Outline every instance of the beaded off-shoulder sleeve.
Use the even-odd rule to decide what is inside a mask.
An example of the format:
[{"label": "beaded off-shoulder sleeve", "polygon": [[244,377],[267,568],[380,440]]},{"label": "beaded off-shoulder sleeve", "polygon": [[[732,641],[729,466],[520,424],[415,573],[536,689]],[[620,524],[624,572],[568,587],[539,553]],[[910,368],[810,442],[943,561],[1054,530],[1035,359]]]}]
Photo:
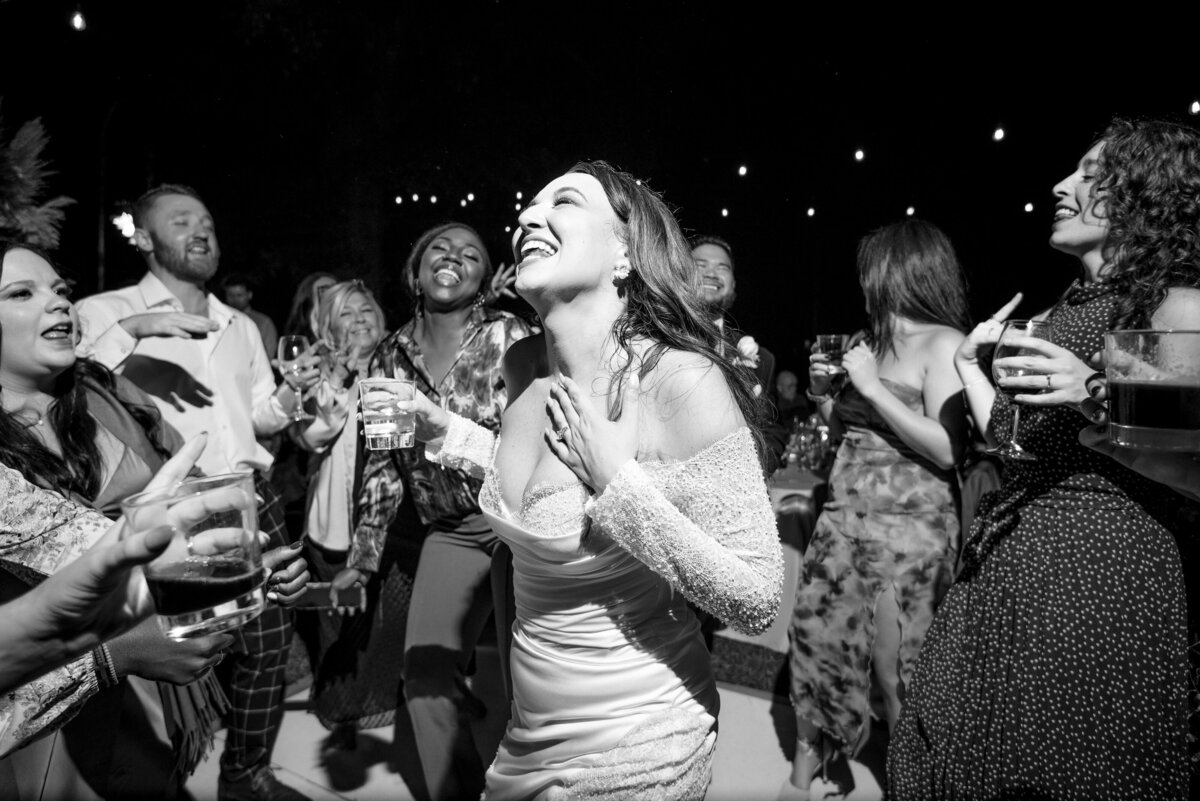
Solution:
[{"label": "beaded off-shoulder sleeve", "polygon": [[476,478],[483,478],[487,470],[491,465],[498,439],[494,432],[478,424],[452,412],[448,412],[450,420],[446,435],[439,441],[426,443],[426,457],[432,462],[446,467],[463,471]]},{"label": "beaded off-shoulder sleeve", "polygon": [[766,630],[776,618],[781,602],[784,565],[775,519],[750,431],[744,428],[711,445],[688,460],[672,464],[640,464],[632,460],[624,465],[602,494],[588,503],[588,515],[608,536],[682,592],[691,601],[743,633],[756,634]]}]

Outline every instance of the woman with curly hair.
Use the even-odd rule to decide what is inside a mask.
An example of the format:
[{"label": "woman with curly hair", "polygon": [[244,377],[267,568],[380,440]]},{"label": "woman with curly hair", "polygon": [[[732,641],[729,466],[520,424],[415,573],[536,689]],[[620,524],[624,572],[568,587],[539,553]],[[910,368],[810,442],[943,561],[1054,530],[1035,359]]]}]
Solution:
[{"label": "woman with curly hair", "polygon": [[[1052,343],[1028,337],[1015,342],[1031,354],[996,361],[1025,374],[1001,379],[1001,386],[1016,396],[995,392],[978,365],[979,351],[997,340],[1001,323],[992,318],[976,327],[954,356],[973,415],[994,439],[1010,437],[1015,402],[1037,410],[1020,416],[1019,440],[1038,460],[1008,462],[1001,488],[984,498],[968,540],[961,574],[945,598],[923,647],[889,754],[889,776],[894,798],[1184,798],[1187,786],[1187,726],[1188,620],[1180,545],[1196,527],[1194,509],[1165,487],[1080,444],[1079,434],[1096,408],[1087,388],[1097,383],[1089,360],[1102,349],[1103,333],[1118,327],[1200,329],[1200,133],[1171,123],[1114,121],[1055,191],[1058,200],[1049,244],[1079,259],[1083,272],[1043,317],[1050,322]],[[996,317],[1005,317],[1016,303],[1009,303]]]},{"label": "woman with curly hair", "polygon": [[752,372],[721,356],[721,335],[699,298],[697,270],[675,219],[660,198],[630,175],[601,162],[585,162],[547,184],[520,214],[512,248],[518,263],[516,291],[538,311],[545,332],[516,344],[504,358],[509,398],[499,436],[419,396],[413,402],[419,439],[430,443],[440,463],[484,479],[478,501],[487,519],[513,552],[516,611],[511,658],[512,718],[486,780],[486,799],[702,799],[710,781],[719,700],[708,651],[689,601],[742,631],[761,633],[776,617],[782,587],[782,551],[764,481]]}]

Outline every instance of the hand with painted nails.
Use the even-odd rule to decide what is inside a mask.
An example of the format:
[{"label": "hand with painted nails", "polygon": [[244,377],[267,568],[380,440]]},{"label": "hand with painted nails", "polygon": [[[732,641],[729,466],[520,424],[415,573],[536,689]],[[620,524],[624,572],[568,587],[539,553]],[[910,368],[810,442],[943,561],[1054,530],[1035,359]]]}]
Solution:
[{"label": "hand with painted nails", "polygon": [[299,598],[310,578],[306,560],[301,557],[302,541],[289,546],[275,548],[262,554],[263,565],[268,575],[266,586],[267,591],[266,596],[269,601],[285,607],[293,605]]},{"label": "hand with painted nails", "polygon": [[143,622],[130,631],[108,642],[114,668],[119,676],[133,675],[152,680],[181,685],[194,681],[221,661],[235,640],[231,634],[222,633],[190,638],[180,641],[171,640],[163,633],[157,620],[151,619]]}]

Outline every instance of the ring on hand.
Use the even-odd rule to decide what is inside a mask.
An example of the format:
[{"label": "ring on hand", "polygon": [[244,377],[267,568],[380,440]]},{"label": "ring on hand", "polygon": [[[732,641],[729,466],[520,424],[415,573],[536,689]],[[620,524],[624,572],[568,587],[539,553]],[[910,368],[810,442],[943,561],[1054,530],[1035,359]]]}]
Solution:
[{"label": "ring on hand", "polygon": [[1051,378],[1051,374],[1045,374],[1046,382],[1046,386],[1048,390],[1052,389]]},{"label": "ring on hand", "polygon": [[555,432],[556,439],[561,442],[564,441],[565,436],[569,430],[569,426],[565,424]]}]

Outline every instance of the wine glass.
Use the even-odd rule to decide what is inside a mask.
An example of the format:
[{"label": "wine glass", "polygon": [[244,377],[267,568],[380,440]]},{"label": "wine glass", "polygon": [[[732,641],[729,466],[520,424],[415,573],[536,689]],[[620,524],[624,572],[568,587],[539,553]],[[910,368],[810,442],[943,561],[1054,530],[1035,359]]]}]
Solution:
[{"label": "wine glass", "polygon": [[[308,338],[303,335],[284,335],[279,338],[277,352],[279,368],[283,373],[291,373],[296,377],[303,369],[297,360],[309,350],[310,344]],[[313,419],[312,415],[307,414],[304,410],[299,391],[297,391],[297,406],[291,417],[292,421],[299,422]]]},{"label": "wine glass", "polygon": [[[1031,372],[1023,368],[1002,368],[997,363],[1001,358],[1017,356],[1038,355],[1035,351],[1013,345],[1012,340],[1023,337],[1032,337],[1051,341],[1051,327],[1048,321],[1041,320],[1013,319],[1005,323],[994,350],[992,372],[997,388],[1012,397],[1020,393],[1029,393],[1027,389],[1006,389],[1000,385],[1000,379],[1006,377],[1021,377]],[[1019,461],[1037,461],[1038,457],[1018,444],[1016,440],[1021,409],[1021,404],[1012,402],[1013,416],[1011,433],[1008,443],[988,449],[988,453],[999,455],[1004,458]]]}]

